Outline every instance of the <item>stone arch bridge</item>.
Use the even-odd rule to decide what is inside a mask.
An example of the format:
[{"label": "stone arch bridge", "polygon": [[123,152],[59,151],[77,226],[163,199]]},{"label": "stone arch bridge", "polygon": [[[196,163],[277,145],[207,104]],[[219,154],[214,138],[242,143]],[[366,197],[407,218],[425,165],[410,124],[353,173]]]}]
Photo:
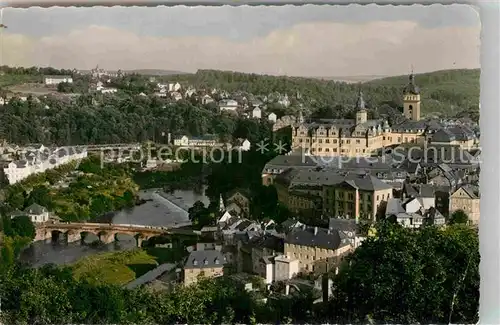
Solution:
[{"label": "stone arch bridge", "polygon": [[116,235],[119,234],[129,235],[135,238],[138,247],[141,247],[143,241],[155,237],[176,234],[190,236],[197,236],[198,234],[192,230],[173,228],[149,226],[138,225],[120,224],[90,223],[46,223],[37,226],[36,231],[35,241],[57,240],[62,234],[69,243],[83,240],[87,234],[93,234],[97,236],[99,240],[106,244],[117,241]]}]

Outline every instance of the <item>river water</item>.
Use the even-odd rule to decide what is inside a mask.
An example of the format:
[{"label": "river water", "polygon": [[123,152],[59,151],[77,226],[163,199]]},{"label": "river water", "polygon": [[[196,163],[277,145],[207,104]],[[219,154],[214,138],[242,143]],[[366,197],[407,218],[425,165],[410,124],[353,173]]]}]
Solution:
[{"label": "river water", "polygon": [[[196,193],[193,191],[179,190],[172,193],[166,193],[160,190],[151,189],[139,192],[139,197],[147,202],[146,203],[113,214],[112,222],[116,224],[127,224],[156,226],[177,227],[186,226],[190,224],[187,210],[198,200],[203,202],[207,206],[209,202],[208,198],[202,193]],[[20,259],[25,262],[30,263],[33,267],[37,267],[51,263],[58,265],[71,264],[83,257],[106,251],[114,251],[129,250],[136,247],[136,243],[134,238],[130,236],[117,234],[118,241],[98,247],[88,245],[97,240],[97,236],[88,233],[84,242],[65,243],[64,238],[58,242],[34,242],[21,253]]]}]

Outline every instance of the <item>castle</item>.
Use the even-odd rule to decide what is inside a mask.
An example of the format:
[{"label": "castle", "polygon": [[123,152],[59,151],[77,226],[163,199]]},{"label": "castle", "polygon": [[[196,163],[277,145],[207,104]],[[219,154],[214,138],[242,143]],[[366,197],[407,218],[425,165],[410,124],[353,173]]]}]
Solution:
[{"label": "castle", "polygon": [[306,122],[301,114],[292,126],[292,149],[296,151],[302,150],[303,153],[318,156],[371,156],[379,154],[381,149],[406,143],[422,144],[428,140],[428,135],[440,130],[442,126],[436,121],[428,120],[421,120],[420,112],[421,106],[420,89],[415,83],[413,72],[409,77],[409,82],[403,90],[403,114],[405,118],[404,122],[391,127],[388,121],[383,119],[369,120],[362,91],[359,92],[356,104],[356,119],[319,119]]}]

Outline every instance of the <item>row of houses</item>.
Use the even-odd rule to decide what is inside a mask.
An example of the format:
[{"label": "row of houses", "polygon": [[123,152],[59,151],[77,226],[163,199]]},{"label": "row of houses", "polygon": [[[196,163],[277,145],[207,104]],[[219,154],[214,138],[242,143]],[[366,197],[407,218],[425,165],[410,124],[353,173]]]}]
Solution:
[{"label": "row of houses", "polygon": [[234,211],[230,213],[226,210],[219,219],[216,226],[202,229],[202,233],[206,234],[205,239],[198,243],[184,263],[183,274],[182,278],[185,285],[196,283],[200,277],[216,277],[228,274],[239,274],[244,273],[259,276],[267,286],[277,282],[291,280],[306,274],[316,277],[329,272],[335,272],[343,258],[354,250],[363,239],[357,235],[356,225],[349,220],[332,220],[330,227],[326,228],[307,226],[293,219],[288,220],[281,224],[277,224],[270,220],[261,223],[238,217]]},{"label": "row of houses", "polygon": [[16,154],[21,158],[19,159],[15,159],[4,163],[2,170],[4,177],[8,180],[9,184],[14,184],[36,173],[41,173],[59,166],[73,161],[82,159],[87,157],[87,152],[85,149],[78,147],[66,147],[48,148],[41,145],[33,145],[26,148],[19,148]]},{"label": "row of houses", "polygon": [[[325,159],[318,157],[293,154],[277,156],[266,164],[262,172],[263,185],[276,187],[279,201],[295,213],[322,215],[336,217],[347,217],[374,220],[378,217],[389,214],[399,216],[399,221],[410,220],[411,214],[420,213],[421,219],[426,218],[436,224],[442,224],[445,217],[458,210],[462,210],[468,214],[471,222],[475,224],[479,223],[479,194],[477,189],[479,180],[479,165],[461,163],[454,167],[444,163],[411,162],[407,160],[400,162],[387,157],[348,159],[340,157]],[[415,223],[411,222],[409,226],[414,227]],[[383,211],[387,206],[388,212]]]}]

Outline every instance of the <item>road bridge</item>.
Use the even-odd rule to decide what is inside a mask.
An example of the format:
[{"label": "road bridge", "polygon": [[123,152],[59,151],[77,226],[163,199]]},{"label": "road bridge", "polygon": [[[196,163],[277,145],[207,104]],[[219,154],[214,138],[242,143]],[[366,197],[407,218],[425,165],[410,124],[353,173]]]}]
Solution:
[{"label": "road bridge", "polygon": [[149,226],[128,224],[85,223],[68,223],[56,222],[54,223],[46,223],[37,225],[36,232],[35,241],[58,240],[62,234],[69,243],[84,240],[87,234],[93,234],[97,236],[101,242],[106,244],[117,241],[116,234],[122,234],[129,235],[135,238],[138,247],[141,247],[143,241],[156,237],[175,234],[189,236],[196,236],[199,234],[191,230],[175,228]]}]

